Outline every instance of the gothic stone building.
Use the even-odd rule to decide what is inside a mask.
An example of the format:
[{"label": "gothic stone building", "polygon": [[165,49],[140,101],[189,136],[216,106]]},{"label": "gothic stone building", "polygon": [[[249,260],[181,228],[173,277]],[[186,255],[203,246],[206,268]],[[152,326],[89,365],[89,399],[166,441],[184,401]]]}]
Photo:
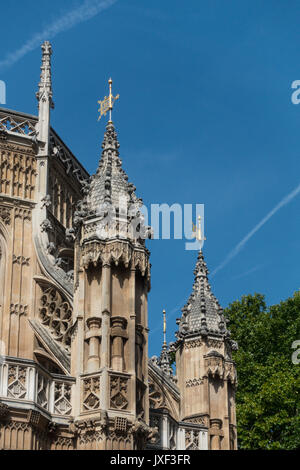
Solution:
[{"label": "gothic stone building", "polygon": [[[141,201],[135,194],[135,187],[129,182],[119,157],[119,144],[113,123],[110,119],[105,130],[102,155],[96,174],[91,177],[50,125],[50,111],[53,107],[51,73],[51,45],[46,41],[42,46],[42,66],[38,93],[38,117],[0,108],[0,449],[64,450],[83,449],[116,450],[129,449],[237,449],[235,406],[236,371],[230,352],[237,346],[231,339],[220,307],[210,288],[207,268],[201,250],[196,265],[193,290],[179,320],[176,341],[170,346],[176,355],[176,375],[170,365],[170,350],[164,342],[160,357],[148,358],[148,313],[147,298],[150,287],[149,252],[145,245],[145,239],[129,231],[130,211],[124,216],[119,204],[121,195],[128,206],[140,207]],[[98,210],[100,205],[114,207],[117,216],[109,226],[102,225],[105,214]]]}]

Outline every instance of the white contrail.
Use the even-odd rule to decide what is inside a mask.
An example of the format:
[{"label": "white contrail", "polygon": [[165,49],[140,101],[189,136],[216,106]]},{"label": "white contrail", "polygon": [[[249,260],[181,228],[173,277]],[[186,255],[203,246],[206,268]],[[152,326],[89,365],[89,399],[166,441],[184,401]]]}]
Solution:
[{"label": "white contrail", "polygon": [[4,59],[0,61],[0,70],[10,67],[22,58],[28,53],[40,46],[41,42],[45,40],[54,38],[58,34],[72,28],[78,24],[86,21],[94,17],[101,12],[114,4],[118,0],[85,0],[82,5],[68,12],[63,16],[54,21],[40,33],[36,33],[28,40],[16,51],[8,54]]},{"label": "white contrail", "polygon": [[262,264],[260,264],[248,270],[247,271],[235,276],[230,279],[233,280],[237,280],[247,276],[257,271],[266,265]]},{"label": "white contrail", "polygon": [[300,183],[295,189],[281,200],[262,220],[245,236],[227,256],[221,264],[212,272],[211,277],[212,277],[219,271],[225,267],[243,248],[246,244],[261,227],[274,215],[283,207],[286,205],[298,195],[300,191]]}]

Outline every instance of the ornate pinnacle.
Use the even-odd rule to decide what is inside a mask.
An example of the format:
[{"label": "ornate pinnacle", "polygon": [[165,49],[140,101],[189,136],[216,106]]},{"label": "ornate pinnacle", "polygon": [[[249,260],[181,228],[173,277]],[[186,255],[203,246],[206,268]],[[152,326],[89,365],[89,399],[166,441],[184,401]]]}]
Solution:
[{"label": "ornate pinnacle", "polygon": [[36,94],[37,98],[39,102],[43,101],[44,102],[48,101],[51,108],[54,108],[54,104],[52,99],[53,93],[52,89],[51,66],[51,61],[52,49],[51,45],[49,41],[45,41],[41,46],[42,52],[42,58],[41,73],[39,85],[39,90]]},{"label": "ornate pinnacle", "polygon": [[170,363],[170,357],[166,340],[166,310],[163,310],[163,331],[164,339],[160,356],[158,360],[158,364],[162,371],[171,377],[173,375],[173,371],[171,366]]}]

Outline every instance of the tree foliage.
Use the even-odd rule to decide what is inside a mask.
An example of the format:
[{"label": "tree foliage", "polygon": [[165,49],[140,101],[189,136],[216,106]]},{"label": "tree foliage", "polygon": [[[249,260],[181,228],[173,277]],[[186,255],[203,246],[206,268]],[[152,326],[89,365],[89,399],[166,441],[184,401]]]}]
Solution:
[{"label": "tree foliage", "polygon": [[300,449],[300,365],[292,364],[292,343],[300,338],[300,293],[296,292],[293,297],[277,305],[267,307],[264,297],[259,294],[244,296],[239,300],[232,303],[225,311],[233,339],[239,343],[239,350],[234,353],[238,376],[238,385],[236,397],[237,403],[237,418],[239,449]]}]

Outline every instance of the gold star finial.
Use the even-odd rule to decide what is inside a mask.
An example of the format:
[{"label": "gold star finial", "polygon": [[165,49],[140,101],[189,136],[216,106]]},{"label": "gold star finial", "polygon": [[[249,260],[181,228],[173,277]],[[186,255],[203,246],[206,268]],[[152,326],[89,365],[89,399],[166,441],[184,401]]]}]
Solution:
[{"label": "gold star finial", "polygon": [[118,95],[114,97],[112,93],[112,84],[113,82],[111,78],[108,80],[109,86],[109,96],[107,97],[105,96],[103,100],[98,102],[100,105],[99,111],[100,115],[98,119],[99,121],[104,114],[105,117],[107,113],[109,110],[109,119],[110,123],[112,121],[111,117],[112,111],[114,104],[115,101],[119,99],[119,93]]},{"label": "gold star finial", "polygon": [[198,226],[194,225],[193,221],[192,223],[193,229],[193,237],[197,239],[199,242],[206,241],[206,237],[202,236],[201,220],[202,220],[201,216],[199,214],[198,219]]}]

